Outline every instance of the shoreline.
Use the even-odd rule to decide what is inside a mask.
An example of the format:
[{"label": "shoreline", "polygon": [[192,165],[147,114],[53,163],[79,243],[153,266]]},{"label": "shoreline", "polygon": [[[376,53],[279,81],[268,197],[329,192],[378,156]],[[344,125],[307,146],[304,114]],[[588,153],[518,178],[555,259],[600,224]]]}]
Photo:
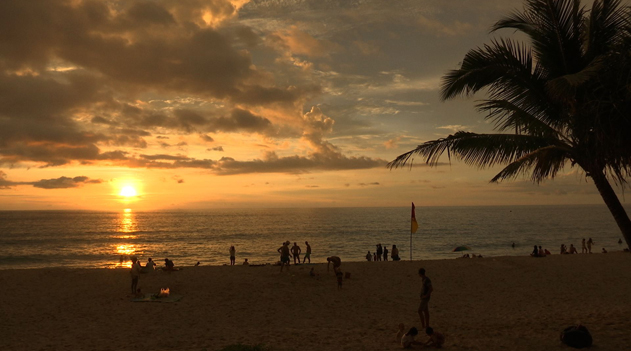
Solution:
[{"label": "shoreline", "polygon": [[[177,272],[156,272],[140,278],[139,287],[146,293],[156,293],[162,287],[169,287],[172,293],[184,297],[177,303],[131,303],[129,273],[128,269],[64,268],[0,270],[0,281],[5,291],[2,312],[0,346],[12,350],[51,350],[62,349],[129,350],[137,348],[163,350],[218,350],[232,344],[265,344],[276,350],[399,350],[394,340],[397,324],[421,327],[417,313],[420,282],[417,273],[418,268],[425,267],[434,285],[434,293],[430,303],[431,325],[447,337],[445,348],[452,350],[498,350],[567,349],[559,341],[559,332],[566,327],[581,322],[591,331],[595,346],[602,350],[625,349],[631,341],[629,316],[631,309],[631,255],[619,251],[606,254],[552,255],[545,258],[522,256],[486,257],[482,259],[453,259],[386,262],[342,262],[342,271],[352,274],[337,291],[335,276],[321,263],[289,267],[289,272],[279,273],[280,267],[209,266],[189,267]],[[320,275],[316,278],[308,277],[311,266]]]}]

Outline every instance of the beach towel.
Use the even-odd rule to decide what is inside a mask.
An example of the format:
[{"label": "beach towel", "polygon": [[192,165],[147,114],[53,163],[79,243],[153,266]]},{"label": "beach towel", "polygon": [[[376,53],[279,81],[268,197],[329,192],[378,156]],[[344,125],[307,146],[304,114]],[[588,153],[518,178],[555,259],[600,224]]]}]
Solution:
[{"label": "beach towel", "polygon": [[167,297],[157,297],[154,295],[145,295],[144,297],[140,298],[134,298],[130,301],[135,302],[162,302],[167,303],[176,302],[180,301],[183,297],[184,296],[178,295],[171,295]]}]

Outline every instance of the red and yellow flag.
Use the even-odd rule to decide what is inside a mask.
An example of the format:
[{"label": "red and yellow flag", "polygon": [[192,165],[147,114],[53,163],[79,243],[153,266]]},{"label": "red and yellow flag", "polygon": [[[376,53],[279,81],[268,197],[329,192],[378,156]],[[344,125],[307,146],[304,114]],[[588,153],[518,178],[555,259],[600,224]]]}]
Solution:
[{"label": "red and yellow flag", "polygon": [[416,233],[416,232],[418,229],[418,223],[416,219],[415,212],[415,206],[413,202],[412,201],[411,219],[411,233]]}]

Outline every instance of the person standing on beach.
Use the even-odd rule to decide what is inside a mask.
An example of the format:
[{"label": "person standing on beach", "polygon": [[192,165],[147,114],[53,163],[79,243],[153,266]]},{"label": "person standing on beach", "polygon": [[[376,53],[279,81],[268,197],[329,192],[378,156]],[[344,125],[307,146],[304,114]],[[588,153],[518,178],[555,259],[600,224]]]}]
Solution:
[{"label": "person standing on beach", "polygon": [[387,248],[387,246],[383,248],[383,259],[384,261],[388,261],[388,252],[389,252]]},{"label": "person standing on beach", "polygon": [[230,266],[235,265],[236,257],[236,250],[234,246],[230,246],[229,252],[230,256]]},{"label": "person standing on beach", "polygon": [[297,244],[297,242],[294,242],[294,244],[291,250],[293,256],[294,264],[300,263],[300,257],[301,249]]},{"label": "person standing on beach", "polygon": [[290,250],[288,246],[290,242],[286,241],[288,242],[284,242],[282,246],[276,251],[280,253],[281,270],[280,268],[281,273],[286,264],[289,270],[290,256]]},{"label": "person standing on beach", "polygon": [[380,261],[382,260],[382,256],[383,250],[381,244],[377,244],[376,249],[376,261]]},{"label": "person standing on beach", "polygon": [[586,245],[586,240],[584,237],[582,240],[582,249],[581,253],[583,254],[588,252]]},{"label": "person standing on beach", "polygon": [[592,246],[594,243],[592,239],[593,238],[589,238],[589,241],[588,239],[587,244],[588,252],[591,253]]},{"label": "person standing on beach", "polygon": [[141,270],[140,262],[137,260],[136,256],[132,256],[131,259],[132,262],[130,274],[131,274],[131,291],[132,295],[135,295],[137,291],[137,287],[140,274]]},{"label": "person standing on beach", "polygon": [[341,272],[340,268],[341,266],[341,259],[337,256],[331,256],[327,258],[327,273],[329,270],[329,266],[332,261],[333,263],[333,269],[336,274],[339,272]]},{"label": "person standing on beach", "polygon": [[433,291],[433,287],[430,278],[426,276],[426,272],[424,268],[420,268],[418,273],[422,280],[422,287],[420,295],[421,302],[418,311],[421,321],[423,329],[430,326],[429,321],[430,317],[428,305]]},{"label": "person standing on beach", "polygon": [[305,241],[306,249],[306,253],[303,259],[303,265],[308,258],[309,262],[310,264],[311,248],[311,247],[307,241]]}]

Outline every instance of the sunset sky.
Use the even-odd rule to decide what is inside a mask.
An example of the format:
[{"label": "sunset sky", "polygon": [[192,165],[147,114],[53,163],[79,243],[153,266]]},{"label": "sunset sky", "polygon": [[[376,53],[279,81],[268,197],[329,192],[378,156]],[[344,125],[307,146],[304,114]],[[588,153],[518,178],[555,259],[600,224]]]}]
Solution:
[{"label": "sunset sky", "polygon": [[442,137],[459,130],[488,133],[492,128],[472,106],[485,95],[440,102],[439,97],[440,76],[457,67],[468,50],[489,42],[493,36],[511,36],[511,31],[488,34],[490,26],[503,15],[523,6],[519,0],[28,0],[2,0],[0,4],[0,210],[55,209],[116,210],[157,210],[238,207],[323,207],[408,206],[412,200],[418,206],[493,205],[603,203],[593,184],[574,168],[567,166],[557,179],[536,186],[526,179],[489,185],[489,181],[499,168],[482,170],[452,161],[430,169],[418,158],[414,169],[387,170],[386,163],[422,142]]}]

